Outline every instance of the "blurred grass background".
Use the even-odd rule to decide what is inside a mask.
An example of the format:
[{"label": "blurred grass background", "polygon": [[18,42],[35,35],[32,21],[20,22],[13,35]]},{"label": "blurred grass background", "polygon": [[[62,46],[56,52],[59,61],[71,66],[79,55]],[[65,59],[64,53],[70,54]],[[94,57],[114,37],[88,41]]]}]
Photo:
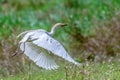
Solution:
[{"label": "blurred grass background", "polygon": [[[61,41],[69,53],[78,61],[85,64],[89,62],[89,64],[94,61],[94,64],[101,63],[105,61],[107,65],[109,61],[110,62],[114,62],[118,63],[117,67],[115,68],[119,68],[120,56],[120,5],[120,1],[118,0],[54,0],[4,0],[0,0],[0,77],[4,77],[17,74],[25,74],[29,69],[29,63],[31,63],[28,59],[24,58],[23,59],[23,55],[20,55],[16,57],[12,58],[11,57],[11,56],[16,50],[17,45],[18,41],[16,38],[17,35],[23,31],[33,29],[44,29],[48,31],[50,31],[51,28],[55,23],[60,22],[68,23],[69,25],[63,29],[57,30],[56,34],[54,36],[57,40]],[[35,67],[35,71],[40,70],[34,65],[35,64],[31,65]],[[87,70],[91,70],[93,66],[92,66],[88,65],[91,67]],[[97,68],[95,65],[94,66],[97,70],[99,67]],[[61,78],[57,78],[53,80],[60,79]],[[91,76],[90,79],[92,79]]]}]

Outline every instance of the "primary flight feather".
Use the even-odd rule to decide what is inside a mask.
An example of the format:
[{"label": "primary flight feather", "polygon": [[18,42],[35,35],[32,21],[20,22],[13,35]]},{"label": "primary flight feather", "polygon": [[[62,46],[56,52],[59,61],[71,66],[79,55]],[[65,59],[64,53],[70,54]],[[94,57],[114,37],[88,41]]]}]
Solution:
[{"label": "primary flight feather", "polygon": [[38,29],[40,30],[31,30],[23,32],[17,36],[20,37],[20,36],[23,37],[20,41],[19,44],[20,44],[20,48],[24,53],[27,56],[40,67],[44,68],[45,69],[51,70],[52,69],[57,69],[58,67],[58,66],[50,54],[51,53],[64,59],[70,62],[71,62],[76,65],[80,66],[81,64],[77,62],[73,59],[72,58],[67,52],[64,48],[62,44],[58,41],[51,37],[55,32],[55,31],[58,27],[62,27],[67,25],[63,23],[56,23],[52,28],[50,32],[48,32],[44,30]]}]

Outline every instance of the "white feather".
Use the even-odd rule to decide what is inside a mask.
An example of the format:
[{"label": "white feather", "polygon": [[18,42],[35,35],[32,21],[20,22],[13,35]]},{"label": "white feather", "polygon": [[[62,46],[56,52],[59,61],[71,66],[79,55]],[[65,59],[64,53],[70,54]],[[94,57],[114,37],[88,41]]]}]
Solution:
[{"label": "white feather", "polygon": [[[32,43],[31,42],[25,42],[25,46],[24,45],[23,43],[20,45],[20,49],[25,52],[23,52],[33,61],[40,67],[51,70],[51,69],[56,69],[59,66],[55,62],[50,55],[46,54],[46,53],[41,52],[40,48]],[[54,67],[55,65],[56,67]],[[25,48],[24,47],[25,47]]]},{"label": "white feather", "polygon": [[[34,40],[31,42],[35,44],[36,44],[36,45],[45,49],[52,52],[54,54],[65,59],[66,60],[75,64],[79,66],[82,64],[80,64],[74,60],[72,58],[67,52],[64,48],[61,43],[54,39],[49,35],[45,32],[41,34],[41,33],[42,32],[38,31],[36,32],[31,36],[29,37]],[[35,39],[36,37],[36,41]]]},{"label": "white feather", "polygon": [[[56,24],[52,27],[51,32],[47,32],[44,30],[31,30],[23,32],[22,33],[18,35],[18,37],[23,36],[22,40],[18,43],[20,43],[20,48],[23,52],[24,50],[25,55],[26,55],[32,60],[39,66],[43,68],[51,70],[52,69],[57,69],[58,67],[58,66],[52,58],[53,57],[49,55],[49,53],[47,52],[49,52],[53,53],[53,54],[58,56],[66,60],[75,64],[76,65],[81,66],[81,64],[77,62],[69,55],[60,42],[51,37],[55,31],[57,27],[61,26],[65,26],[65,24],[59,23]],[[46,51],[48,51],[46,52],[45,53],[42,49],[42,48]]]}]

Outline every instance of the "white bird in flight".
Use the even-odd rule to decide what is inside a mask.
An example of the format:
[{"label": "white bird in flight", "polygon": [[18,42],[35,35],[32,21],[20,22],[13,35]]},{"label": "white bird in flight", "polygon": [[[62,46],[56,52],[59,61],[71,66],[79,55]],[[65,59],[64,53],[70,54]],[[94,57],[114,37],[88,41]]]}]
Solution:
[{"label": "white bird in flight", "polygon": [[20,40],[19,44],[20,48],[24,53],[25,55],[29,57],[29,59],[30,59],[38,65],[38,66],[48,70],[53,70],[58,68],[58,66],[55,61],[53,57],[49,54],[53,54],[62,58],[68,61],[73,63],[74,64],[78,66],[81,66],[81,64],[77,62],[73,59],[72,58],[67,52],[64,48],[60,42],[51,37],[54,33],[56,29],[56,28],[61,27],[63,27],[67,25],[63,23],[56,23],[52,28],[50,32],[48,32],[44,30],[40,29],[36,30],[30,30],[23,32],[16,37],[20,38],[18,37],[24,37]]}]

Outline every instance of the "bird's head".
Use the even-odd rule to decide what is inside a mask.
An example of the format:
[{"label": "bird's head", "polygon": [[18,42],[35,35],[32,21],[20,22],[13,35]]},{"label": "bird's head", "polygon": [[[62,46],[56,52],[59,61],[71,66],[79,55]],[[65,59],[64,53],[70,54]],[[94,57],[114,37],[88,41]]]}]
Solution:
[{"label": "bird's head", "polygon": [[67,23],[57,23],[52,27],[64,27],[68,25]]},{"label": "bird's head", "polygon": [[57,23],[54,25],[53,26],[50,32],[48,33],[51,35],[53,35],[56,29],[60,27],[64,27],[67,26],[67,23]]}]

